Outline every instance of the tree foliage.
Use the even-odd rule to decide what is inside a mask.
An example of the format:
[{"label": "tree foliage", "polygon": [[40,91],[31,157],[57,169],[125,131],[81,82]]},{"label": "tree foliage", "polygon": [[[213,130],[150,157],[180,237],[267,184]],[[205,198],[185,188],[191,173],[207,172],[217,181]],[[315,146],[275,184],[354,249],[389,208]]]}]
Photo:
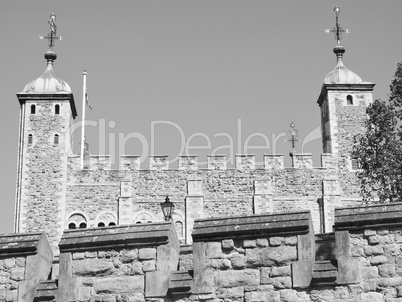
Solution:
[{"label": "tree foliage", "polygon": [[366,201],[378,198],[380,202],[391,201],[389,202],[401,201],[402,195],[402,62],[399,62],[393,79],[390,86],[390,94],[388,102],[376,100],[368,106],[367,111],[368,118],[366,122],[366,129],[365,134],[355,137],[355,144],[352,153],[352,158],[359,158],[360,166],[358,176],[361,181],[361,189],[363,197]]}]

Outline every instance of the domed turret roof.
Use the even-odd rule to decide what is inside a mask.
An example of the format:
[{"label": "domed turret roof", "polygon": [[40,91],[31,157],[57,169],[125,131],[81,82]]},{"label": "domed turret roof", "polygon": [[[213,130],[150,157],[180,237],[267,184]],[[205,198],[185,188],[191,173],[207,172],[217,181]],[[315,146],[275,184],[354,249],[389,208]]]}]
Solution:
[{"label": "domed turret roof", "polygon": [[53,67],[53,61],[58,57],[55,53],[51,51],[45,52],[45,58],[47,61],[47,67],[43,74],[37,79],[32,81],[25,86],[22,93],[27,94],[72,94],[71,89],[69,85],[64,81],[56,76]]},{"label": "domed turret roof", "polygon": [[324,80],[324,84],[356,84],[363,83],[363,82],[362,78],[352,71],[346,68],[343,63],[343,54],[345,50],[342,46],[338,45],[338,46],[334,48],[334,52],[337,56],[337,64],[334,70],[328,73]]}]

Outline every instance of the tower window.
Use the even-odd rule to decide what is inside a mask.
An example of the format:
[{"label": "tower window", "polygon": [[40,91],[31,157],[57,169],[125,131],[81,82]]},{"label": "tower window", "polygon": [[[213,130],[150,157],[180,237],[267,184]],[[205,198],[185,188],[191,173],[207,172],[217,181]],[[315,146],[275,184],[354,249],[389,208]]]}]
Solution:
[{"label": "tower window", "polygon": [[87,225],[85,222],[81,222],[83,223],[80,223],[79,228],[84,229],[88,226]]},{"label": "tower window", "polygon": [[28,136],[28,145],[31,146],[33,142],[33,136],[34,135],[30,134]]},{"label": "tower window", "polygon": [[347,105],[353,105],[353,97],[351,95],[347,95],[346,100],[347,98]]},{"label": "tower window", "polygon": [[71,222],[68,226],[69,229],[76,229],[76,226],[74,222]]},{"label": "tower window", "polygon": [[111,222],[110,221],[109,226],[116,226],[116,223],[115,222]]},{"label": "tower window", "polygon": [[99,222],[98,225],[98,227],[105,227],[105,223],[101,222]]},{"label": "tower window", "polygon": [[60,105],[56,104],[55,107],[55,114],[58,115],[60,114]]},{"label": "tower window", "polygon": [[59,143],[59,136],[60,135],[56,134],[54,136],[54,145],[58,145]]},{"label": "tower window", "polygon": [[36,112],[36,105],[31,105],[31,114],[35,114]]}]

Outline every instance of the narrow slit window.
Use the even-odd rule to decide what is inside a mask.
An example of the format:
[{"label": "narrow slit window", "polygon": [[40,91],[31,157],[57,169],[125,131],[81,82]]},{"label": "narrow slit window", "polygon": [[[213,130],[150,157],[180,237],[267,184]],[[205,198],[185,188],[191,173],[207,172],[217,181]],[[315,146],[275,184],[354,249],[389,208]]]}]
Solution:
[{"label": "narrow slit window", "polygon": [[346,97],[347,101],[347,105],[353,105],[353,99],[352,95],[347,95],[347,99]]},{"label": "narrow slit window", "polygon": [[58,115],[60,114],[60,105],[56,104],[55,107],[55,114]]},{"label": "narrow slit window", "polygon": [[54,145],[58,145],[59,143],[59,136],[60,135],[56,134],[54,136]]},{"label": "narrow slit window", "polygon": [[351,166],[352,170],[359,170],[360,168],[360,163],[358,159],[357,158],[353,158],[352,160],[351,158]]},{"label": "narrow slit window", "polygon": [[28,145],[31,146],[33,142],[33,136],[34,135],[30,134],[28,136]]},{"label": "narrow slit window", "polygon": [[36,105],[31,105],[31,114],[36,114]]}]

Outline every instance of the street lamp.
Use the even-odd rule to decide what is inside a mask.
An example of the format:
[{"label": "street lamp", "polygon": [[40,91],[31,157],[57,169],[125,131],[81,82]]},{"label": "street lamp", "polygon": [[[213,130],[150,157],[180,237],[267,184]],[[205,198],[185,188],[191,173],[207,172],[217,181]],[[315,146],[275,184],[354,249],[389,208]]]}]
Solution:
[{"label": "street lamp", "polygon": [[172,216],[174,209],[174,205],[172,201],[171,203],[168,196],[166,196],[165,201],[160,204],[164,216],[164,220],[167,221],[168,221],[172,220]]}]

